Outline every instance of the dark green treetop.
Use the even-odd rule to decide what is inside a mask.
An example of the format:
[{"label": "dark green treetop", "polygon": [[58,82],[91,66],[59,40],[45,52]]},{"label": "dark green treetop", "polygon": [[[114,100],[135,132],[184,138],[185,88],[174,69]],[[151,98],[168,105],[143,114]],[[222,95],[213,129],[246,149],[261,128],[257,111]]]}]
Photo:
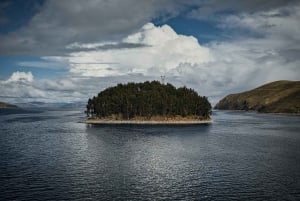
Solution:
[{"label": "dark green treetop", "polygon": [[211,113],[211,105],[205,96],[199,96],[194,90],[183,87],[177,88],[170,84],[162,84],[156,80],[151,82],[147,81],[143,83],[136,83],[118,84],[117,86],[108,88],[102,91],[96,96],[88,100],[87,108],[86,112],[88,116],[103,118],[108,117],[112,115],[116,115],[120,116],[124,119],[130,119],[138,116],[143,117],[150,118],[153,116],[174,116],[179,115],[183,117],[188,116],[195,116],[203,118],[208,118]]}]

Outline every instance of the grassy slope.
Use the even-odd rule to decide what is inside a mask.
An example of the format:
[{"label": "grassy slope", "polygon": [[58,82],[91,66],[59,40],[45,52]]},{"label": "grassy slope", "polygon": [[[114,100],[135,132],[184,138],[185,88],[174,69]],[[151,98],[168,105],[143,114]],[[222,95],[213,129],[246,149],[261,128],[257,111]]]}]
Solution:
[{"label": "grassy slope", "polygon": [[276,81],[259,87],[255,89],[245,92],[236,94],[232,94],[227,96],[220,101],[215,107],[217,109],[240,110],[255,110],[260,112],[281,113],[300,113],[300,81]]}]

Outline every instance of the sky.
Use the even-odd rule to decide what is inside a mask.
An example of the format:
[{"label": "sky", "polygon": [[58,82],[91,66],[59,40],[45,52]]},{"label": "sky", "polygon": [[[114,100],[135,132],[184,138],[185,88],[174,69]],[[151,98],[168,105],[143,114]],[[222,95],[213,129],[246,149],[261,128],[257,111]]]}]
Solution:
[{"label": "sky", "polygon": [[228,94],[242,92],[272,81],[281,80],[300,80],[300,2],[295,0],[189,0],[84,0],[0,0],[0,101],[18,103],[39,101],[49,103],[58,103],[86,102],[88,98],[96,95],[105,88],[121,83],[161,80],[161,76],[165,76],[165,81],[179,87],[184,86],[195,89],[201,96],[206,96],[214,104]]}]

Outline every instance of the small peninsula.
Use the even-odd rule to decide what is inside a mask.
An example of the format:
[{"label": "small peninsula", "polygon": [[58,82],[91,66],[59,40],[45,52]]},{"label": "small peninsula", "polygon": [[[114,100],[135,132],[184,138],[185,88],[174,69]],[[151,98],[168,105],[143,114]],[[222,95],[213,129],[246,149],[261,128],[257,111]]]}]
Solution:
[{"label": "small peninsula", "polygon": [[83,122],[91,124],[204,124],[211,123],[210,115],[212,109],[211,105],[205,96],[199,96],[197,92],[192,89],[184,87],[177,88],[170,84],[163,84],[157,81],[147,82],[141,83],[135,83],[119,84],[116,86],[107,88],[94,97],[89,99],[86,108],[87,119]]},{"label": "small peninsula", "polygon": [[296,114],[300,114],[300,81],[286,81],[278,81],[266,84],[252,90],[240,93],[228,95],[216,104],[215,109],[226,110],[243,110],[247,111],[250,110],[265,113],[279,113]]},{"label": "small peninsula", "polygon": [[0,108],[17,108],[17,106],[9,103],[1,102],[0,103]]}]

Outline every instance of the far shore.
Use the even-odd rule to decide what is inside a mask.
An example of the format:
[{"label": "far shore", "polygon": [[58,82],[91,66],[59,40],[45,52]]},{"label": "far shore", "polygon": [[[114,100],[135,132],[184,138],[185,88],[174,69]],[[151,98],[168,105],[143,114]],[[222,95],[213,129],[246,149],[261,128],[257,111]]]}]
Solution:
[{"label": "far shore", "polygon": [[213,121],[211,119],[205,120],[159,120],[161,121],[153,120],[114,120],[108,119],[110,120],[100,119],[86,119],[82,121],[82,123],[91,124],[138,124],[145,125],[143,124],[152,125],[190,125],[207,124],[211,124]]},{"label": "far shore", "polygon": [[277,112],[279,113],[273,112],[261,112],[254,110],[242,110],[226,109],[214,109],[213,111],[229,112],[245,112],[252,113],[263,114],[278,115],[294,116],[300,116],[300,113],[289,113]]}]

